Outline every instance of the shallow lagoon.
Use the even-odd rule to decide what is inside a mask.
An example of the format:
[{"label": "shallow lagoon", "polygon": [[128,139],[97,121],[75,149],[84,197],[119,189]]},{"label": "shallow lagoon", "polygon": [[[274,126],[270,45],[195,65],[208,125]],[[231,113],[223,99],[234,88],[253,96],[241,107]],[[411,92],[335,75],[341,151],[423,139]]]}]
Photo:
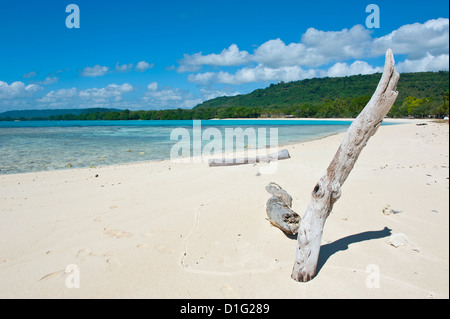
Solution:
[{"label": "shallow lagoon", "polygon": [[[134,162],[162,160],[170,159],[170,150],[178,140],[170,140],[171,132],[176,128],[186,128],[191,134],[193,121],[23,121],[21,122],[0,122],[0,174],[8,174],[72,168],[93,167]],[[218,129],[225,136],[225,129],[239,127],[243,129],[250,128],[258,132],[258,128],[266,128],[267,134],[267,145],[270,137],[270,128],[278,128],[278,142],[280,146],[319,138],[346,130],[352,121],[328,120],[245,120],[204,120],[200,122],[202,130],[213,127]],[[249,143],[246,139],[246,146],[254,147]],[[202,145],[206,144],[210,140],[203,140]]]}]

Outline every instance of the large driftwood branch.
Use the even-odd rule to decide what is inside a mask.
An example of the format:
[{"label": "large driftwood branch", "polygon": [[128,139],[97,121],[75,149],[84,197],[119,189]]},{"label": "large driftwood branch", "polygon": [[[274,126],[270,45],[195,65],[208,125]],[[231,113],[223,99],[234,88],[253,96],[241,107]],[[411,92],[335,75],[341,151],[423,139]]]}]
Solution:
[{"label": "large driftwood branch", "polygon": [[383,75],[372,98],[350,126],[338,150],[325,173],[316,185],[312,193],[312,197],[305,213],[300,222],[297,239],[296,257],[291,278],[297,281],[306,282],[315,277],[324,224],[334,205],[341,195],[341,188],[370,137],[374,135],[384,118],[391,108],[398,95],[396,89],[400,74],[396,73],[393,52],[389,49],[386,53],[386,57]]}]

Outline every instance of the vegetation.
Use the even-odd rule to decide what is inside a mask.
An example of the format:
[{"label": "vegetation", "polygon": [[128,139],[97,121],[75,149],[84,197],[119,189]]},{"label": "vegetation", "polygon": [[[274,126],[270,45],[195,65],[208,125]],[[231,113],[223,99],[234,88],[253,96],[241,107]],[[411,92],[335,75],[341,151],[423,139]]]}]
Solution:
[{"label": "vegetation", "polygon": [[[380,78],[381,74],[374,74],[335,78],[318,78],[286,83],[271,84],[268,88],[256,90],[248,94],[229,97],[219,97],[202,103],[192,109],[176,109],[141,111],[98,109],[91,109],[77,114],[71,113],[57,114],[45,116],[11,116],[4,113],[0,114],[0,120],[181,120],[223,118],[283,117],[287,115],[305,118],[312,117],[319,118],[356,117],[371,98]],[[439,72],[403,73],[398,84],[399,95],[388,116],[393,117],[414,117],[421,118],[428,117],[441,118],[449,114],[449,72]]]},{"label": "vegetation", "polygon": [[0,113],[0,117],[4,117],[19,118],[21,117],[26,118],[46,118],[52,116],[69,114],[78,115],[82,114],[107,112],[116,111],[121,111],[117,109],[107,108],[87,108],[85,109],[55,109],[33,110],[24,110],[8,111]]}]

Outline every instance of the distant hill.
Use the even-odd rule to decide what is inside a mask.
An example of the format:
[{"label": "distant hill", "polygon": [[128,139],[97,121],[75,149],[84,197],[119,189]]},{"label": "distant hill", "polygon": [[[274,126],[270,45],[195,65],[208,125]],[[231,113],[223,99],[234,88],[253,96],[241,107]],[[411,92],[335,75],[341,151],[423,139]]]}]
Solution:
[{"label": "distant hill", "polygon": [[77,115],[95,113],[101,113],[117,111],[118,112],[122,110],[110,108],[86,108],[84,109],[55,109],[33,110],[18,110],[8,111],[0,113],[0,117],[7,118],[7,117],[14,118],[46,118],[52,116],[65,115],[70,114]]},{"label": "distant hill", "polygon": [[[191,109],[142,110],[134,111],[102,108],[76,109],[11,111],[0,113],[0,121],[31,120],[53,120],[57,121],[72,120],[182,120],[224,118],[292,117],[303,118],[353,118],[357,116],[368,102],[377,87],[381,74],[373,74],[334,78],[317,78],[294,82],[273,84],[266,88],[256,90],[248,94],[229,97],[220,97],[206,101]],[[399,95],[387,117],[402,118],[408,117],[421,118],[443,118],[449,114],[449,71],[439,72],[402,73],[398,85]]]},{"label": "distant hill", "polygon": [[[381,77],[381,74],[372,74],[370,75],[359,75],[346,77],[332,78],[316,78],[299,81],[285,83],[273,84],[266,88],[262,89],[258,89],[248,94],[225,97],[220,97],[206,101],[196,106],[195,108],[247,107],[260,107],[268,109],[273,109],[297,106],[304,103],[315,104],[320,104],[327,99],[334,100],[337,98],[347,99],[348,98],[356,98],[364,96],[372,96]],[[442,100],[443,93],[449,90],[449,71],[436,72],[402,73],[399,82],[398,87],[399,95],[394,105],[401,106],[407,97],[412,96],[421,99]]]}]

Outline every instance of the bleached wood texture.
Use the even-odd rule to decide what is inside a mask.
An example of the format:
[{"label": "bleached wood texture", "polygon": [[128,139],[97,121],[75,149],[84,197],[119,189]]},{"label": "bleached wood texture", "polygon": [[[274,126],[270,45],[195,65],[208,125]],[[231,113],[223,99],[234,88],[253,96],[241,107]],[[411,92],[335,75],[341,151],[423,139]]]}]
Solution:
[{"label": "bleached wood texture", "polygon": [[291,158],[287,149],[283,149],[275,153],[267,154],[269,155],[250,156],[243,158],[229,158],[209,159],[208,163],[210,167],[219,166],[230,166],[247,164],[254,163],[267,163],[279,160],[287,159]]},{"label": "bleached wood texture", "polygon": [[391,108],[397,97],[396,87],[400,76],[395,69],[395,64],[392,52],[389,48],[386,53],[384,72],[374,94],[369,102],[350,126],[344,137],[340,146],[325,173],[314,188],[310,202],[303,217],[300,222],[297,239],[296,256],[291,277],[296,281],[305,282],[311,280],[316,274],[318,260],[324,224],[332,209],[334,204],[341,196],[341,188],[370,137],[374,135],[384,118]]},{"label": "bleached wood texture", "polygon": [[266,210],[269,221],[272,225],[280,229],[284,232],[288,234],[294,235],[297,233],[300,220],[300,216],[291,209],[292,205],[292,197],[283,189],[279,185],[274,183],[271,183],[266,186],[266,190],[273,196],[267,201]]}]

